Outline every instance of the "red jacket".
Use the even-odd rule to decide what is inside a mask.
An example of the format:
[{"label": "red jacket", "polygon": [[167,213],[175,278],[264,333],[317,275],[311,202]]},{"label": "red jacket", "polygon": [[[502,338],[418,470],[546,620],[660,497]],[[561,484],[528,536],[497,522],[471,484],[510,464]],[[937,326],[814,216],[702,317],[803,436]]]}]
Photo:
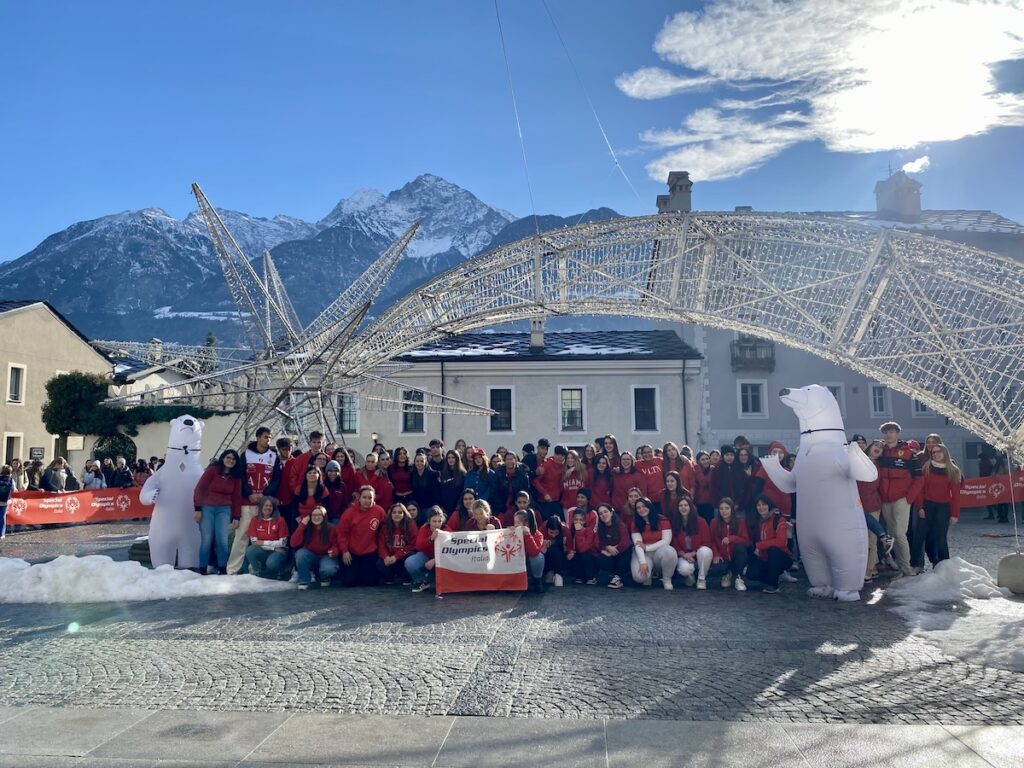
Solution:
[{"label": "red jacket", "polygon": [[194,490],[193,506],[227,506],[231,508],[231,517],[235,520],[240,519],[242,500],[242,479],[230,476],[226,477],[222,475],[217,465],[212,465],[206,468]]},{"label": "red jacket", "polygon": [[960,508],[960,483],[954,483],[946,472],[939,472],[936,468],[932,467],[930,462],[926,462],[923,468],[923,480],[921,490],[915,501],[921,508],[925,501],[950,505],[950,513],[951,519],[958,519]]},{"label": "red jacket", "polygon": [[543,535],[539,529],[536,533],[531,533],[528,527],[524,525],[521,529],[523,535],[525,551],[527,557],[534,557],[541,553],[541,548],[543,541]]},{"label": "red jacket", "polygon": [[[335,545],[335,538],[332,526],[325,521],[322,525],[328,528],[329,535],[326,544],[321,539],[320,532],[311,524],[307,525],[300,522],[298,526],[291,536],[290,541],[291,546],[296,549],[303,548],[319,556],[327,555]],[[304,544],[307,527],[312,529],[309,542]]]},{"label": "red jacket", "polygon": [[563,509],[569,509],[576,506],[576,498],[580,489],[585,487],[585,482],[574,475],[568,478],[564,477],[564,472],[561,487],[560,502]]},{"label": "red jacket", "polygon": [[694,552],[704,545],[714,550],[714,548],[708,523],[701,517],[694,515],[696,519],[697,531],[693,534],[689,535],[689,542],[687,542],[687,535],[684,529],[675,534],[672,541],[672,545],[680,555],[689,552]]},{"label": "red jacket", "polygon": [[363,510],[358,502],[354,502],[345,512],[334,529],[336,537],[336,547],[341,554],[348,552],[354,555],[365,555],[377,552],[377,532],[385,518],[385,511],[379,506],[374,504],[367,510]]},{"label": "red jacket", "polygon": [[683,486],[692,497],[695,493],[695,462],[691,461],[680,455],[674,463],[670,462],[666,457],[657,460],[663,462],[663,474],[667,474],[670,471],[675,471],[679,474]]},{"label": "red jacket", "polygon": [[378,532],[378,555],[382,558],[393,556],[400,560],[413,553],[416,547],[418,530],[415,522],[410,522],[407,536],[405,530],[399,528],[389,537],[387,531],[387,520],[380,525]]},{"label": "red jacket", "polygon": [[763,464],[759,464],[755,473],[755,477],[764,480],[762,493],[772,501],[771,506],[777,508],[784,517],[790,517],[792,513],[792,500],[789,493],[782,492],[772,481],[765,470]]},{"label": "red jacket", "polygon": [[618,539],[614,542],[607,542],[602,539],[601,532],[601,523],[595,529],[594,552],[600,555],[602,549],[607,546],[615,546],[620,554],[629,550],[632,545],[629,529],[629,525],[624,521],[620,520],[620,526],[618,532]]},{"label": "red jacket", "polygon": [[710,467],[706,473],[703,468],[698,464],[694,470],[694,479],[693,496],[695,504],[706,505],[713,505],[715,501],[714,494],[711,484],[713,475]]},{"label": "red jacket", "polygon": [[601,504],[609,504],[614,507],[613,495],[614,481],[614,473],[612,476],[613,489],[609,489],[607,479],[603,476],[597,476],[595,472],[591,471],[589,479],[591,494],[590,503],[595,509]]},{"label": "red jacket", "polygon": [[[661,540],[663,531],[671,531],[671,524],[668,518],[664,517],[659,517],[658,526],[656,530],[652,529],[648,524],[641,534],[641,540],[644,545],[652,544]],[[630,535],[637,533],[637,519],[634,517],[630,522]]]},{"label": "red jacket", "polygon": [[281,546],[286,546],[288,538],[288,527],[286,522],[283,518],[279,517],[272,518],[268,520],[261,517],[254,517],[250,522],[248,530],[248,536],[257,538],[260,542],[267,541],[282,541]]},{"label": "red jacket", "polygon": [[663,459],[656,457],[649,461],[640,461],[636,462],[637,470],[642,476],[642,482],[640,488],[645,496],[655,502],[659,500],[664,489]]},{"label": "red jacket", "polygon": [[545,471],[533,479],[532,486],[538,493],[539,501],[544,502],[546,494],[551,500],[556,502],[560,501],[562,489],[562,481],[564,470],[564,463],[558,463],[553,456],[548,456],[541,465]]},{"label": "red jacket", "polygon": [[412,465],[403,467],[393,464],[389,469],[389,478],[392,484],[393,490],[395,495],[408,496],[412,493]]},{"label": "red jacket", "polygon": [[365,468],[354,471],[356,484],[354,491],[358,493],[358,489],[364,485],[368,485],[374,488],[375,494],[375,504],[386,510],[390,507],[393,499],[393,488],[388,478],[375,470],[372,474],[367,475]]},{"label": "red jacket", "polygon": [[923,479],[914,450],[901,440],[894,448],[885,447],[881,456],[878,460],[879,490],[883,503],[891,503],[904,498],[912,504],[919,496]]},{"label": "red jacket", "polygon": [[758,540],[755,545],[755,554],[763,560],[767,559],[769,549],[774,547],[780,549],[788,555],[792,554],[788,547],[788,523],[781,515],[777,518],[773,515],[759,523]]},{"label": "red jacket", "polygon": [[589,553],[593,551],[596,538],[596,513],[590,511],[584,524],[582,529],[577,530],[575,525],[568,526],[565,546],[566,552],[583,553]]},{"label": "red jacket", "polygon": [[548,528],[548,524],[545,522],[540,523],[539,531],[542,537],[542,543],[554,543],[560,540],[562,542],[563,550],[566,550],[568,545],[568,528],[566,524],[556,517],[551,518],[557,521],[559,526],[557,530],[552,530]]},{"label": "red jacket", "polygon": [[332,488],[328,488],[328,495],[324,505],[327,510],[329,520],[333,523],[337,521],[346,508],[352,503],[351,491],[351,487],[342,482],[340,487]]},{"label": "red jacket", "polygon": [[286,505],[292,502],[295,489],[304,479],[305,474],[314,453],[307,451],[294,458],[289,459],[282,469],[281,481],[278,490],[278,497],[280,502]]},{"label": "red jacket", "polygon": [[869,513],[880,512],[882,505],[882,501],[879,490],[880,482],[877,478],[875,480],[867,482],[863,481],[857,481],[857,488],[864,511]]},{"label": "red jacket", "polygon": [[624,518],[629,517],[631,514],[627,506],[627,498],[629,489],[633,487],[638,487],[643,493],[643,475],[638,472],[628,473],[615,473],[614,478],[613,503],[614,509]]},{"label": "red jacket", "polygon": [[[299,518],[310,515],[313,509],[317,506],[324,506],[327,510],[327,502],[330,497],[330,493],[325,487],[320,494],[314,493],[300,502],[299,501],[302,489],[301,485],[294,489],[293,498],[293,502],[296,506],[296,518]],[[331,514],[328,509],[328,516]]]},{"label": "red jacket", "polygon": [[425,524],[417,530],[415,549],[429,558],[433,560],[435,551],[434,542],[431,538],[432,533],[429,524]]},{"label": "red jacket", "polygon": [[720,520],[716,517],[711,523],[709,527],[712,543],[711,547],[715,556],[729,561],[732,557],[734,546],[750,547],[750,538],[745,521],[741,518],[734,518],[738,524],[736,533],[728,534],[729,541],[725,545],[721,542],[727,535],[725,531],[720,529]]}]

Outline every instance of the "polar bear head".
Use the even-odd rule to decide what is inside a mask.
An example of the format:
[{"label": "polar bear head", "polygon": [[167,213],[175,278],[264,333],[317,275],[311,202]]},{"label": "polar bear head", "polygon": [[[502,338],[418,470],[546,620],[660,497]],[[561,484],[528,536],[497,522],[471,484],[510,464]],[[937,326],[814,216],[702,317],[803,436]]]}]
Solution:
[{"label": "polar bear head", "polygon": [[783,389],[780,393],[780,399],[795,412],[799,420],[801,433],[816,432],[831,432],[837,437],[841,436],[841,442],[845,442],[845,427],[839,406],[830,390],[817,384],[813,384],[797,389]]},{"label": "polar bear head", "polygon": [[184,415],[174,419],[170,423],[170,429],[167,446],[169,450],[183,452],[185,456],[194,454],[198,456],[200,452],[203,427],[203,422],[191,415]]}]

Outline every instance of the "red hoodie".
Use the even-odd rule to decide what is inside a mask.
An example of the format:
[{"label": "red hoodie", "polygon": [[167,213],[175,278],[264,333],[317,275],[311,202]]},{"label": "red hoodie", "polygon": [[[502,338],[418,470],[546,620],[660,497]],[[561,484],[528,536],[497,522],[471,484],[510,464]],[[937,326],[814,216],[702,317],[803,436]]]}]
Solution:
[{"label": "red hoodie", "polygon": [[637,471],[642,475],[641,490],[646,497],[656,502],[660,499],[664,489],[663,458],[655,457],[649,461],[641,460],[636,462]]},{"label": "red hoodie", "polygon": [[569,509],[576,506],[576,498],[580,489],[585,487],[584,481],[580,479],[575,475],[568,477],[564,477],[564,472],[561,487],[560,502],[563,509]]},{"label": "red hoodie", "polygon": [[759,524],[758,539],[755,545],[755,554],[763,560],[767,560],[769,549],[774,547],[780,549],[787,555],[791,556],[791,552],[788,547],[788,523],[781,515],[777,517],[773,515],[765,519],[761,519]]},{"label": "red hoodie", "polygon": [[356,484],[355,490],[365,485],[373,487],[375,492],[375,504],[386,510],[391,505],[393,498],[393,488],[389,479],[381,474],[376,470],[368,475],[364,467],[355,472]]},{"label": "red hoodie", "polygon": [[619,554],[628,551],[632,544],[629,531],[629,525],[625,521],[619,520],[618,540],[614,542],[606,542],[602,539],[600,527],[600,522],[595,529],[594,553],[598,554],[602,554],[602,549],[606,546],[615,546],[618,550]]},{"label": "red hoodie", "polygon": [[714,505],[714,492],[711,485],[713,476],[710,468],[705,472],[704,468],[697,464],[694,470],[694,503],[702,505]]},{"label": "red hoodie", "polygon": [[627,504],[628,491],[631,487],[638,487],[643,493],[643,476],[638,472],[630,473],[616,473],[614,477],[613,508],[624,518],[631,516]]},{"label": "red hoodie", "polygon": [[270,519],[265,519],[261,517],[254,517],[250,522],[248,530],[248,536],[257,538],[261,542],[282,541],[281,547],[286,546],[288,535],[288,526],[284,519],[278,516]]},{"label": "red hoodie", "polygon": [[240,519],[241,513],[242,498],[241,494],[242,482],[240,478],[223,476],[217,465],[210,465],[203,473],[195,488],[193,502],[196,507],[205,506],[227,506],[231,508],[231,517],[235,520]]},{"label": "red hoodie", "polygon": [[564,470],[564,460],[561,464],[552,456],[547,456],[542,465],[544,472],[536,476],[532,482],[532,487],[538,491],[539,501],[545,502],[545,495],[555,502],[559,502],[562,491],[562,481]]},{"label": "red hoodie", "polygon": [[920,494],[923,479],[914,450],[905,442],[901,441],[893,448],[885,447],[881,456],[878,460],[879,490],[883,503],[891,503],[904,498],[912,504]]},{"label": "red hoodie", "polygon": [[[644,531],[640,533],[642,542],[645,546],[656,543],[662,539],[662,532],[667,530],[671,532],[671,525],[670,520],[663,516],[659,518],[657,529],[652,529],[651,525],[646,525]],[[637,518],[634,517],[630,522],[630,533],[631,535],[639,532],[637,526]]]},{"label": "red hoodie", "polygon": [[602,475],[597,475],[595,471],[591,471],[589,480],[591,493],[590,503],[595,509],[601,504],[608,504],[614,506],[613,496],[614,482],[614,473],[612,476],[612,488],[609,488],[609,484],[607,478]]},{"label": "red hoodie", "polygon": [[377,532],[385,518],[385,511],[379,506],[374,504],[367,510],[363,510],[358,502],[354,502],[343,514],[338,525],[334,527],[336,542],[336,547],[341,554],[348,552],[354,555],[365,555],[377,553]]},{"label": "red hoodie", "polygon": [[380,524],[378,532],[378,555],[382,558],[392,556],[402,560],[414,551],[416,546],[418,530],[415,522],[410,522],[408,531],[402,528],[397,528],[389,538],[387,530],[387,520]]},{"label": "red hoodie", "polygon": [[[742,518],[733,517],[738,524],[736,533],[727,534],[725,529],[721,527],[718,516],[710,524],[710,533],[712,541],[712,550],[716,557],[731,561],[734,546],[750,547],[750,539],[746,523]],[[728,536],[729,541],[723,545],[722,540]]]},{"label": "red hoodie", "polygon": [[690,552],[694,552],[704,545],[714,550],[710,530],[707,522],[702,518],[695,515],[696,521],[697,531],[693,534],[688,535],[685,530],[681,528],[679,532],[675,534],[672,541],[672,545],[680,555]]},{"label": "red hoodie", "polygon": [[432,532],[428,523],[418,529],[416,537],[415,549],[429,558],[433,560],[435,552],[434,542],[431,538]]},{"label": "red hoodie", "polygon": [[917,506],[922,507],[925,501],[936,503],[949,504],[951,519],[958,519],[960,508],[960,483],[954,483],[948,474],[931,467],[931,462],[926,462],[923,468],[923,480],[921,490],[916,500]]},{"label": "red hoodie", "polygon": [[310,539],[308,543],[303,543],[306,535],[307,525],[300,522],[298,526],[291,536],[290,541],[291,546],[296,549],[305,548],[314,554],[321,556],[328,554],[335,544],[335,538],[332,526],[325,521],[322,525],[327,527],[329,533],[327,543],[323,542],[319,531],[310,523],[308,527],[313,529],[310,535]]},{"label": "red hoodie", "polygon": [[589,553],[593,551],[596,539],[597,514],[590,510],[581,529],[576,529],[575,525],[568,526],[565,547],[567,553]]},{"label": "red hoodie", "polygon": [[[791,516],[792,508],[792,500],[789,493],[782,492],[772,481],[764,469],[763,464],[759,463],[754,477],[761,478],[764,482],[762,493],[768,497],[772,502],[771,506],[779,509],[782,515],[787,518]],[[781,442],[775,441],[770,444],[769,449],[769,453],[778,447],[788,454],[786,447]]]},{"label": "red hoodie", "polygon": [[524,525],[521,528],[523,537],[525,550],[527,557],[534,557],[541,553],[541,549],[544,539],[542,532],[539,529],[536,533],[531,533],[528,526]]},{"label": "red hoodie", "polygon": [[282,470],[281,481],[278,490],[278,498],[282,505],[290,504],[294,497],[295,490],[302,482],[308,466],[314,455],[311,451],[307,451],[294,458],[288,460]]}]

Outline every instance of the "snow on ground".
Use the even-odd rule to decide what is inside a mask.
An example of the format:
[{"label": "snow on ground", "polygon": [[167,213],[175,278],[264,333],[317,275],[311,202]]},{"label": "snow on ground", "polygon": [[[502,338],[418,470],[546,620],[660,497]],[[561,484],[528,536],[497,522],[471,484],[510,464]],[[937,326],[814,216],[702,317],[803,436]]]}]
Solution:
[{"label": "snow on ground", "polygon": [[254,576],[202,576],[191,571],[177,570],[165,565],[151,570],[134,561],[117,562],[106,556],[91,555],[83,557],[61,556],[49,562],[32,565],[21,559],[0,558],[0,603],[69,603],[138,601],[290,590],[295,586],[286,582],[258,578]]},{"label": "snow on ground", "polygon": [[889,586],[888,593],[898,604],[893,610],[900,615],[918,635],[940,647],[943,652],[973,663],[1016,671],[1024,672],[1024,600],[1011,598],[1008,590],[998,588],[987,571],[960,558],[953,558],[939,563],[934,570],[913,578],[900,579]]}]

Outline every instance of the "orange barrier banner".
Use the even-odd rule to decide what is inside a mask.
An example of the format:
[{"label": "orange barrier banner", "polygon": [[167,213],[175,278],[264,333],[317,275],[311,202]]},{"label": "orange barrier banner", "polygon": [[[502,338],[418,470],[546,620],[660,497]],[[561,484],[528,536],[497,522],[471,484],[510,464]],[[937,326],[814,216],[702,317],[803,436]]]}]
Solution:
[{"label": "orange barrier banner", "polygon": [[140,487],[77,491],[65,493],[52,493],[41,491],[26,491],[14,493],[8,502],[7,511],[7,524],[28,525],[55,523],[72,523],[96,521],[110,521],[149,517],[154,507],[142,505],[139,500]]},{"label": "orange barrier banner", "polygon": [[[997,475],[995,476],[965,479],[961,487],[960,504],[961,508],[980,507],[1011,502],[1010,475]],[[1024,500],[1024,471],[1013,474],[1012,496],[1018,503]]]}]

